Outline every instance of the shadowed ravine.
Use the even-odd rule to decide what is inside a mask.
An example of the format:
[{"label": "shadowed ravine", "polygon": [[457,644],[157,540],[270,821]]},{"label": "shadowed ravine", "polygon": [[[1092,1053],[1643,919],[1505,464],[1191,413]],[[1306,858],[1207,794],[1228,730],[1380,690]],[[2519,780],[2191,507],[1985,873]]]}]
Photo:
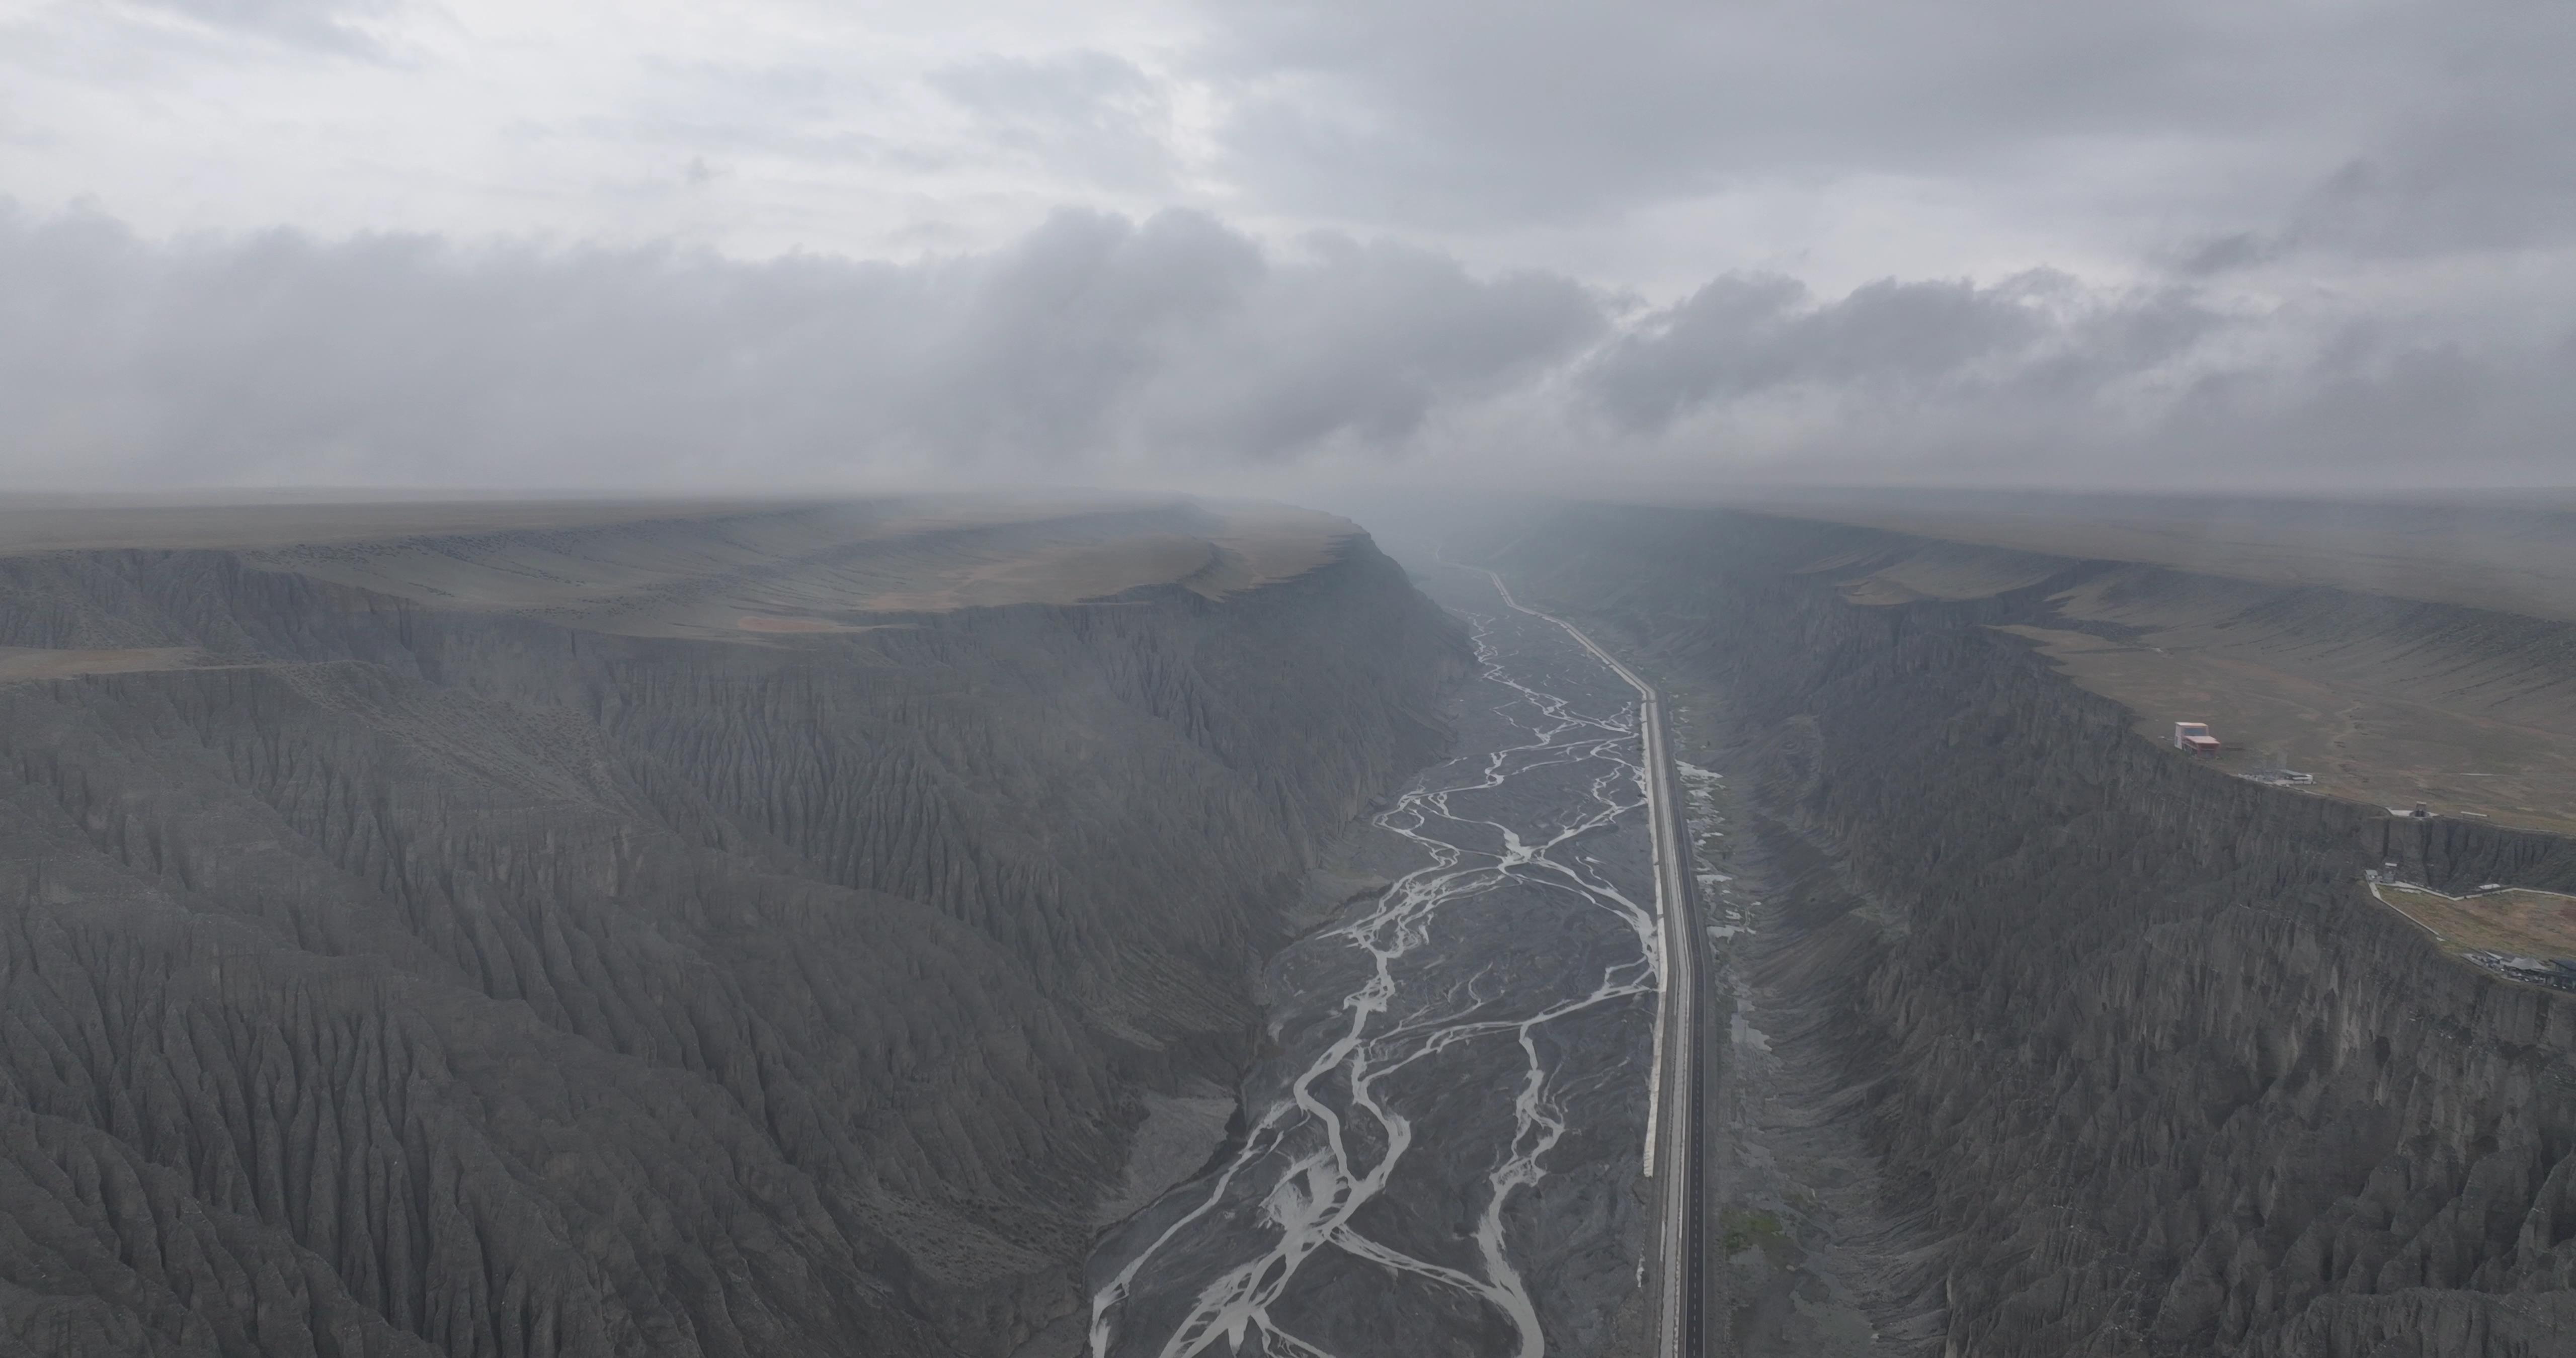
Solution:
[{"label": "shadowed ravine", "polygon": [[1637,1172],[1645,1112],[1647,1042],[1659,977],[1632,691],[1551,623],[1501,607],[1490,584],[1462,572],[1433,589],[1473,623],[1481,672],[1460,699],[1460,749],[1373,819],[1414,863],[1385,890],[1285,951],[1269,968],[1271,1049],[1244,1086],[1242,1130],[1207,1173],[1171,1192],[1112,1234],[1095,1258],[1090,1350],[1095,1355],[1474,1353],[1537,1355],[1594,1348],[1634,1280],[1633,1207],[1622,1190]]}]

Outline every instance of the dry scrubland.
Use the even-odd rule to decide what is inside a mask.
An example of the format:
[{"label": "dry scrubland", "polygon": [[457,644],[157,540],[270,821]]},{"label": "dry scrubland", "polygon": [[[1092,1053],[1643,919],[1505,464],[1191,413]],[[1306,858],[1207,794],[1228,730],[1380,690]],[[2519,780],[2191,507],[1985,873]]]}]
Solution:
[{"label": "dry scrubland", "polygon": [[1317,514],[1183,503],[918,500],[842,505],[19,506],[0,523],[0,1351],[68,1355],[733,1355],[1000,1352],[1074,1307],[1097,1212],[1130,1184],[1128,1140],[1156,1099],[1229,1084],[1252,1047],[1251,967],[1300,909],[1317,846],[1437,751],[1436,693],[1463,662],[1461,636],[1352,525]]}]

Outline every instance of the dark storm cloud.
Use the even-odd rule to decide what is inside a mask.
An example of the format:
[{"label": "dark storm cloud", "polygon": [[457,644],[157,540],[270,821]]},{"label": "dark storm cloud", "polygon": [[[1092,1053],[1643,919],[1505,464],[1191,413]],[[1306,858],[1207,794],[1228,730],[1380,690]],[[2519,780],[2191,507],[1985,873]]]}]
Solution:
[{"label": "dark storm cloud", "polygon": [[0,218],[0,407],[9,471],[24,484],[327,482],[601,485],[723,481],[816,482],[862,475],[971,476],[1202,469],[1403,440],[1430,414],[1570,355],[1603,324],[1592,293],[1560,278],[1478,278],[1436,253],[1321,238],[1298,250],[1266,250],[1206,217],[1172,212],[1144,222],[1067,212],[1006,250],[910,266],[797,256],[754,265],[686,251],[456,247],[425,236],[318,242],[290,233],[159,246],[98,218]]}]

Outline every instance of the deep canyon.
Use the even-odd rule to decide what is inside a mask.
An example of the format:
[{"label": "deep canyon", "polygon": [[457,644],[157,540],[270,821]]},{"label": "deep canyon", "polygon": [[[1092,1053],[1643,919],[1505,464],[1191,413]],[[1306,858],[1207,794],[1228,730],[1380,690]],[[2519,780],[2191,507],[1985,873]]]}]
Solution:
[{"label": "deep canyon", "polygon": [[[1606,508],[1567,510],[1480,534],[1478,551],[1528,598],[1579,620],[1691,711],[1682,757],[1705,767],[1699,813],[1723,909],[1717,986],[1738,1017],[1721,1075],[1732,1110],[1714,1137],[1731,1258],[1722,1279],[1742,1353],[2545,1355],[2576,1352],[2576,999],[2447,956],[2419,925],[2373,899],[2365,872],[2457,894],[2493,883],[2576,891],[2576,843],[2481,814],[2426,817],[2259,782],[2158,743],[2154,724],[2195,713],[2138,711],[2075,683],[2056,639],[2069,636],[2253,670],[2275,687],[2365,684],[2377,702],[2439,708],[2446,719],[2511,722],[2536,761],[2565,729],[2576,629],[2563,622],[2336,586],[2213,576],[2159,565],[1963,545],[1895,532],[1751,513]],[[2371,779],[2368,740],[2337,773]]]},{"label": "deep canyon", "polygon": [[[0,577],[0,1353],[267,1356],[1394,1354],[1628,1355],[1647,1351],[1639,1259],[1654,1200],[1639,1181],[1657,975],[1632,691],[1486,579],[1323,516],[1174,502],[887,503],[296,511],[18,523]],[[2576,996],[2472,960],[2372,893],[2366,873],[2451,900],[2491,885],[2576,893],[2559,766],[2576,741],[2576,622],[2356,584],[1986,544],[1776,513],[1588,506],[1509,515],[1450,534],[1446,549],[1607,646],[1662,691],[1682,768],[1704,911],[1702,1003],[1722,1015],[1705,1134],[1723,1354],[2547,1356],[2576,1352]],[[2157,741],[2157,723],[2210,714],[2267,749],[2203,761]],[[2275,747],[2315,781],[2260,781]]]},{"label": "deep canyon", "polygon": [[1662,953],[1648,842],[1637,693],[1554,622],[1512,605],[1483,573],[1441,565],[1417,577],[1471,627],[1478,668],[1451,697],[1452,752],[1333,848],[1327,869],[1376,872],[1265,969],[1266,1051],[1242,1085],[1242,1125],[1210,1169],[1113,1231],[1094,1259],[1090,1354],[1190,1358],[1198,1353],[1539,1355],[1605,1352],[1639,1338],[1638,1260],[1646,1224],[1633,1188],[1642,1168]]}]

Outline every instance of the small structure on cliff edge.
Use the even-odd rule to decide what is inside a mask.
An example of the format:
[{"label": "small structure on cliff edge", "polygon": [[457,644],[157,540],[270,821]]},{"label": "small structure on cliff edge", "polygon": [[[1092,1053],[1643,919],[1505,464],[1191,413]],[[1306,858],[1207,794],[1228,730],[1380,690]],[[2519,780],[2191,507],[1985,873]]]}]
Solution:
[{"label": "small structure on cliff edge", "polygon": [[2220,742],[2211,734],[2208,725],[2200,722],[2176,722],[2174,730],[2174,743],[2176,747],[2198,754],[2214,754],[2220,749]]}]

